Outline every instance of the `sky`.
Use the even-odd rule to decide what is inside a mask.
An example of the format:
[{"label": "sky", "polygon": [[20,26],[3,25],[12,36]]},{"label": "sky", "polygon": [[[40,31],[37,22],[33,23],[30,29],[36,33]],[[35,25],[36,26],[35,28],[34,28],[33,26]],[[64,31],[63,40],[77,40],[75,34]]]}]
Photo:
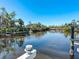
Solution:
[{"label": "sky", "polygon": [[79,0],[0,0],[0,7],[5,7],[8,12],[10,12],[15,11],[16,13],[16,18],[22,18],[25,23],[26,24],[27,24],[31,21],[33,23],[39,22],[45,25],[63,25],[63,24],[71,22],[73,19],[79,20]]}]

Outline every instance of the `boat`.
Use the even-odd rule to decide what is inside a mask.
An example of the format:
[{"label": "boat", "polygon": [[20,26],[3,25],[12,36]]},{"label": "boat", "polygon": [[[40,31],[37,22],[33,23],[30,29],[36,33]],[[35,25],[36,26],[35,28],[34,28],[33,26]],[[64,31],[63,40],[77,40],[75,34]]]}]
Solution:
[{"label": "boat", "polygon": [[26,48],[24,49],[25,53],[17,58],[18,59],[34,59],[36,56],[36,51],[37,53],[36,49],[33,49],[32,45],[26,45]]}]

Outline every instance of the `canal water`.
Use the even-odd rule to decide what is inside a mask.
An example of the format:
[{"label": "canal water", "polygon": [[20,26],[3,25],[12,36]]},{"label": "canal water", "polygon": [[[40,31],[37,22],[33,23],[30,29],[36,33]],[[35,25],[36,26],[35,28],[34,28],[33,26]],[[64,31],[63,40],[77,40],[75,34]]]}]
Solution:
[{"label": "canal water", "polygon": [[[6,37],[1,37],[0,40],[0,59],[15,59],[24,53],[25,53],[24,50],[25,46],[29,44],[32,44],[34,49],[37,49],[38,53],[37,51],[37,57],[34,59],[45,59],[47,58],[43,58],[48,56],[48,58],[47,59],[79,59],[79,53],[77,52],[77,48],[79,48],[79,46],[78,45],[74,45],[74,55],[70,55],[69,52],[71,48],[70,43],[71,39],[70,41],[70,36],[66,36],[64,33],[60,32],[54,32],[46,31],[48,32],[43,32],[33,33],[29,35],[27,35],[24,37],[25,36],[20,36]],[[79,35],[77,35],[77,38],[79,38]],[[42,56],[43,55],[45,56]]]}]

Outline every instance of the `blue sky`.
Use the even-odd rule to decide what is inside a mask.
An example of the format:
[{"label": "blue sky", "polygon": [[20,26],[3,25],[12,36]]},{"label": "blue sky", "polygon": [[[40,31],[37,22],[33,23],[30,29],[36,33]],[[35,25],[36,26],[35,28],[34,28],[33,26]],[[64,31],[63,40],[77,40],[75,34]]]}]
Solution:
[{"label": "blue sky", "polygon": [[16,13],[16,18],[22,18],[24,20],[25,24],[28,24],[29,21],[34,22],[41,22],[42,24],[49,25],[62,25],[62,24],[71,22],[73,19],[79,20],[79,0],[0,0],[0,7],[4,7],[8,10],[6,11],[12,12],[10,11],[15,11]]}]

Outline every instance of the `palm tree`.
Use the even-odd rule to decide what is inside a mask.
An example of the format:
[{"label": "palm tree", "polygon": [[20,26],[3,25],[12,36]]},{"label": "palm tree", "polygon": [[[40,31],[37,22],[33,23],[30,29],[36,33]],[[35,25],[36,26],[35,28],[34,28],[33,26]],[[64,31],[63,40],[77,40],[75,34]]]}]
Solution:
[{"label": "palm tree", "polygon": [[9,27],[13,26],[14,28],[14,22],[15,12],[8,13],[5,8],[1,7],[3,8],[0,8],[1,12],[2,11],[1,15],[2,25],[5,25],[6,29],[5,29],[7,33],[7,28],[9,31],[10,28]]},{"label": "palm tree", "polygon": [[18,21],[21,28],[24,24],[23,20],[22,19],[18,19]]}]

